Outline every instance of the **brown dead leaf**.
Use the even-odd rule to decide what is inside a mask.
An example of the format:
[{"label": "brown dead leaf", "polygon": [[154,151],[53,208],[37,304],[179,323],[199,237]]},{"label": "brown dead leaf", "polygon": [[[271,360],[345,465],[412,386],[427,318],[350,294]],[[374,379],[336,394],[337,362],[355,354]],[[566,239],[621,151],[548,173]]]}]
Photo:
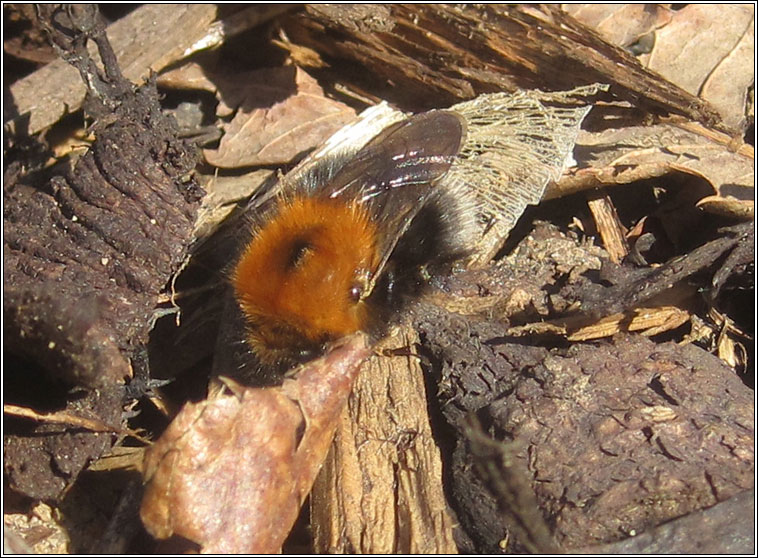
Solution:
[{"label": "brown dead leaf", "polygon": [[563,5],[562,9],[586,25],[594,29],[610,42],[626,48],[650,33],[654,33],[647,51],[638,57],[641,63],[687,91],[709,101],[719,112],[728,126],[743,130],[747,122],[748,91],[754,82],[754,6],[746,4],[691,4],[678,11],[673,11],[663,5],[641,4],[579,4]]},{"label": "brown dead leaf", "polygon": [[565,4],[560,7],[575,18],[596,31],[608,41],[622,47],[626,47],[635,42],[642,36],[668,23],[672,16],[672,11],[664,5],[648,4]]},{"label": "brown dead leaf", "polygon": [[225,168],[234,168],[246,166],[283,164],[291,161],[298,155],[317,146],[347,123],[355,119],[355,113],[352,108],[326,97],[318,83],[301,69],[292,67],[282,67],[261,70],[231,77],[216,79],[221,111],[226,107],[237,107],[237,113],[228,124],[222,125],[225,133],[217,150],[204,149],[205,159],[214,166]]},{"label": "brown dead leaf", "polygon": [[671,124],[659,124],[652,126],[609,129],[599,133],[580,131],[574,156],[578,162],[578,167],[565,174],[559,183],[547,190],[546,199],[558,197],[588,188],[616,184],[627,184],[638,180],[651,178],[677,171],[695,175],[708,181],[717,193],[725,195],[722,190],[744,189],[752,192],[754,181],[754,153],[749,145],[734,151],[729,147],[729,137],[698,127],[685,128]]},{"label": "brown dead leaf", "polygon": [[754,218],[754,199],[737,199],[731,196],[721,197],[723,196],[708,196],[698,201],[696,205],[700,208],[709,213],[739,220],[749,220]]},{"label": "brown dead leaf", "polygon": [[161,74],[157,79],[159,87],[164,88],[182,90],[204,90],[215,94],[216,88],[213,79],[202,65],[193,61],[188,61],[176,67]]},{"label": "brown dead leaf", "polygon": [[368,353],[364,337],[359,334],[326,356],[302,368],[296,377],[275,388],[245,388],[235,384],[234,395],[223,395],[195,404],[187,404],[158,441],[146,454],[145,467],[146,490],[141,509],[141,517],[148,531],[158,538],[167,538],[175,534],[199,544],[205,553],[278,553],[296,518],[326,455],[341,412],[361,363]]},{"label": "brown dead leaf", "polygon": [[718,110],[728,125],[741,129],[746,125],[746,103],[748,89],[754,84],[754,5],[748,4],[691,4],[676,12],[669,23],[656,31],[655,45],[649,55],[639,57],[644,65],[691,93],[695,94],[712,103]]}]

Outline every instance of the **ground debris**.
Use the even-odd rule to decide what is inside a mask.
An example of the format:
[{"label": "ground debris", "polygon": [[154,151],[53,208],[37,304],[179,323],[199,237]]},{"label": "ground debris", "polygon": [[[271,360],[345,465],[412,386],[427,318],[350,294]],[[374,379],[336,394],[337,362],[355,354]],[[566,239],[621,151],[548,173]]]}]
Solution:
[{"label": "ground debris", "polygon": [[[450,458],[453,505],[461,522],[475,544],[469,550],[496,552],[507,531],[513,535],[508,544],[511,550],[531,548],[509,524],[515,514],[526,525],[534,525],[534,517],[543,516],[564,550],[611,542],[716,503],[752,487],[754,442],[752,393],[722,361],[695,345],[657,344],[641,336],[619,333],[604,342],[537,345],[530,338],[511,338],[501,320],[461,315],[432,305],[417,310],[416,325],[421,333],[421,353],[428,357],[427,367],[436,383],[440,410],[455,432],[455,446]],[[470,444],[469,416],[474,413],[490,437],[509,445],[511,458],[522,475],[508,476],[511,489],[536,493],[539,511],[527,509],[498,514],[498,492],[491,492],[491,479],[485,483],[470,465],[478,459]],[[516,288],[512,271],[496,269],[480,275],[479,290],[493,299],[492,285],[503,285],[505,291]],[[524,486],[515,488],[513,478],[523,480]]]},{"label": "ground debris", "polygon": [[[43,188],[20,183],[4,184],[5,346],[20,361],[6,369],[6,381],[12,386],[38,382],[37,390],[5,391],[11,403],[22,399],[32,408],[51,404],[41,402],[61,385],[84,387],[83,399],[61,397],[52,408],[65,407],[74,414],[115,425],[121,424],[124,382],[132,375],[130,353],[146,342],[156,298],[185,257],[202,189],[187,174],[195,165],[194,152],[176,138],[171,122],[162,115],[154,84],[136,88],[122,76],[96,11],[80,7],[45,6],[41,11],[57,48],[77,67],[90,88],[87,106],[97,140],[65,176],[56,176]],[[25,427],[5,433],[5,470],[14,489],[36,498],[59,499],[84,466],[108,448],[115,438],[103,433],[76,432],[44,424],[30,430]],[[105,70],[97,68],[86,46],[89,41],[97,42]],[[36,463],[33,476],[25,464]],[[39,389],[48,383],[55,387]]]}]

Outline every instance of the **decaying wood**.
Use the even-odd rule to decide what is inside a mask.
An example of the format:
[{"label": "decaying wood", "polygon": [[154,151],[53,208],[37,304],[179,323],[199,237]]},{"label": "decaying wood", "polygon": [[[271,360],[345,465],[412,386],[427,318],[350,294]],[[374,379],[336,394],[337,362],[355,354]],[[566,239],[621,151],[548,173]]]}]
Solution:
[{"label": "decaying wood", "polygon": [[106,367],[107,359],[76,360],[75,346],[97,353],[103,347],[127,348],[144,340],[157,295],[184,259],[202,190],[186,175],[195,165],[194,153],[175,137],[171,122],[161,114],[155,89],[149,86],[135,90],[121,75],[105,38],[92,32],[106,62],[107,76],[99,74],[85,48],[86,37],[70,42],[71,55],[91,85],[93,97],[92,116],[99,119],[93,129],[98,139],[66,177],[54,177],[49,186],[52,195],[20,185],[6,189],[5,244],[6,284],[11,294],[3,303],[15,318],[9,328],[13,348],[37,339],[48,341],[48,351],[66,363],[75,360],[65,378],[78,384],[93,386],[112,383],[122,378]]},{"label": "decaying wood", "polygon": [[[58,500],[63,497],[89,462],[108,450],[113,445],[114,435],[108,432],[93,432],[71,424],[38,423],[4,416],[4,472],[9,488],[30,498],[48,501]],[[75,399],[60,402],[68,413],[80,416],[97,417],[97,421],[109,424],[120,424],[123,413],[122,409],[123,391],[117,387],[90,390]],[[18,368],[6,366],[5,373],[6,387],[10,384],[11,389],[6,389],[6,397],[15,397],[16,393],[12,390],[15,380],[12,376],[20,374]],[[49,396],[53,388],[51,384],[37,381],[31,395],[38,396],[40,391]],[[29,371],[21,369],[21,373]]]},{"label": "decaying wood", "polygon": [[[653,343],[640,337],[618,335],[609,344],[575,344],[566,349],[523,345],[504,337],[502,324],[488,320],[469,320],[431,307],[419,312],[422,354],[429,354],[429,372],[437,378],[441,411],[459,437],[450,462],[453,503],[460,521],[475,542],[469,551],[494,552],[510,531],[509,545],[516,551],[541,547],[537,528],[524,530],[543,514],[563,550],[616,540],[627,534],[639,533],[672,518],[720,502],[752,486],[753,452],[753,411],[751,391],[720,360],[696,347]],[[526,477],[537,498],[538,509],[530,508],[519,495],[508,499],[523,504],[506,514],[498,513],[500,492],[490,490],[495,472],[491,463],[483,479],[469,466],[482,456],[466,437],[469,413],[475,413],[495,441],[512,443],[509,453],[517,468],[530,473]],[[524,487],[514,488],[514,475],[503,475],[508,494],[523,495]],[[490,276],[488,286],[513,285],[506,270],[502,280]]]},{"label": "decaying wood", "polygon": [[745,265],[753,261],[752,253],[747,254],[753,244],[753,229],[751,222],[719,230],[718,237],[684,255],[653,268],[636,268],[628,264],[621,266],[606,260],[599,270],[602,283],[570,281],[552,296],[553,313],[557,315],[546,320],[544,315],[534,314],[526,320],[527,324],[508,327],[507,335],[525,338],[532,336],[562,337],[570,341],[583,341],[608,337],[620,332],[637,332],[648,337],[677,328],[692,318],[695,309],[703,303],[695,285],[688,285],[685,280],[698,273],[709,272],[713,275],[710,284],[701,280],[702,288],[712,286],[707,297],[709,304],[715,304],[719,286],[728,275],[743,275]]},{"label": "decaying wood", "polygon": [[[146,341],[157,296],[185,258],[202,189],[187,174],[195,165],[194,152],[177,139],[172,124],[161,112],[154,84],[137,89],[122,76],[96,10],[86,6],[64,8],[45,6],[41,8],[54,42],[87,82],[91,97],[87,109],[96,122],[92,129],[97,137],[91,148],[65,176],[55,176],[45,188],[34,188],[20,183],[4,185],[5,349],[34,363],[48,375],[47,380],[86,388],[86,398],[66,400],[70,413],[95,418],[108,425],[121,424],[125,380],[133,374],[128,357]],[[69,434],[63,428],[40,425],[35,430],[49,433],[44,438],[6,432],[5,471],[14,489],[35,497],[51,499],[59,498],[90,459],[98,456],[113,442],[107,434],[80,432]],[[97,68],[86,47],[91,40],[97,44],[104,69]],[[5,374],[22,376],[26,371],[18,366]],[[28,462],[36,459],[40,468],[32,471]],[[85,450],[87,439],[94,445]],[[60,462],[52,465],[50,455]]]},{"label": "decaying wood", "polygon": [[[459,548],[471,552],[496,552],[507,538],[509,548],[517,552],[551,545],[538,528],[523,530],[543,514],[563,549],[606,542],[648,529],[668,519],[724,500],[752,486],[753,452],[753,394],[723,362],[694,345],[654,344],[637,335],[619,334],[602,343],[544,346],[510,336],[510,330],[500,319],[512,323],[534,322],[538,316],[584,307],[584,299],[595,299],[591,269],[601,267],[590,247],[576,246],[572,256],[569,243],[539,226],[502,265],[449,278],[441,291],[415,312],[426,372],[436,380],[441,411],[455,431],[456,448],[442,455],[450,470],[448,493],[459,520],[471,539]],[[505,471],[498,473],[510,488],[500,493],[491,458],[485,459],[486,475],[472,474],[471,463],[481,459],[471,441],[469,416],[473,411],[495,441],[504,443],[516,464],[515,475]],[[725,248],[717,239],[706,244],[693,262],[669,263],[683,273],[693,268],[715,270],[714,261]],[[528,472],[529,489],[538,495],[537,509],[525,505],[515,512],[501,513],[503,499],[522,500],[525,488],[519,485],[519,470]],[[678,527],[673,551],[685,552],[692,540],[705,541],[694,522]],[[725,231],[733,253],[753,242],[735,231]],[[631,294],[640,280],[626,266],[617,276],[630,275],[625,287]],[[565,284],[546,300],[545,288],[563,275]],[[731,540],[719,539],[716,548],[730,548]],[[686,310],[676,307],[676,297],[669,297],[676,311],[687,316]],[[656,290],[672,289],[671,283],[661,283]],[[710,279],[701,275],[697,282],[706,286]],[[725,429],[712,438],[713,428]],[[437,427],[438,440],[446,438]],[[613,299],[626,298],[618,291]]]},{"label": "decaying wood", "polygon": [[603,245],[609,254],[611,261],[618,264],[626,257],[629,252],[629,248],[625,236],[625,230],[621,224],[617,213],[612,201],[607,194],[593,193],[589,196],[588,205],[595,221],[599,233],[603,241]]},{"label": "decaying wood", "polygon": [[[405,330],[399,331],[375,348],[377,355],[364,364],[343,416],[332,448],[311,496],[311,513],[315,550],[320,553],[355,553],[446,554],[458,552],[452,537],[454,522],[448,512],[443,489],[441,459],[432,432],[426,407],[427,395],[417,355],[408,353],[416,340]],[[383,356],[394,351],[400,353],[395,357]]]},{"label": "decaying wood", "polygon": [[584,311],[596,313],[596,315],[608,315],[635,307],[670,288],[675,284],[699,271],[711,267],[725,254],[729,254],[739,246],[753,245],[754,227],[752,221],[724,229],[721,236],[693,250],[684,256],[674,259],[659,267],[631,272],[610,266],[605,268],[608,272],[606,279],[615,284],[609,287],[597,289],[593,296],[588,296],[583,306]]},{"label": "decaying wood", "polygon": [[490,493],[496,500],[501,517],[506,518],[509,530],[517,544],[523,545],[530,553],[541,554],[556,554],[560,549],[541,513],[534,493],[529,483],[526,470],[520,470],[516,456],[519,444],[496,440],[484,432],[473,414],[468,417],[469,428],[465,434],[475,470],[478,476],[486,485]]},{"label": "decaying wood", "polygon": [[[216,16],[216,7],[212,5],[145,5],[109,26],[107,34],[126,78],[135,81],[143,81],[151,71],[157,71],[181,57],[182,53],[204,36]],[[76,70],[62,59],[54,61],[10,86],[10,93],[16,115],[13,119],[16,131],[34,134],[57,122],[62,116],[81,107],[87,90]],[[21,124],[24,117],[28,118],[28,122]]]},{"label": "decaying wood", "polygon": [[607,554],[700,554],[705,555],[714,554],[739,554],[750,555],[755,553],[754,526],[753,520],[755,501],[754,489],[750,489],[709,508],[698,511],[666,523],[648,531],[615,543],[580,549],[577,553],[598,555]]},{"label": "decaying wood", "polygon": [[381,76],[391,85],[381,96],[404,103],[422,102],[443,106],[487,92],[532,89],[568,90],[580,84],[609,83],[613,94],[651,112],[678,114],[733,133],[707,103],[643,68],[631,54],[609,43],[557,7],[528,5],[396,5],[365,5],[346,11],[343,6],[309,5],[304,14],[294,16],[287,27],[289,38],[326,56],[354,60],[369,71],[372,77]]}]

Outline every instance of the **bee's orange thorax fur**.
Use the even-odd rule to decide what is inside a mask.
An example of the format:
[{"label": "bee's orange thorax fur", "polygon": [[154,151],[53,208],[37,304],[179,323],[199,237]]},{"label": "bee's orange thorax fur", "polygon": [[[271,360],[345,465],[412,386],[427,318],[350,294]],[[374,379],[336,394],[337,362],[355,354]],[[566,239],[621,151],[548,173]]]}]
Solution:
[{"label": "bee's orange thorax fur", "polygon": [[250,341],[259,352],[267,347],[284,349],[294,341],[293,336],[299,336],[312,343],[323,343],[363,329],[367,319],[364,303],[350,299],[350,289],[359,273],[373,273],[378,265],[376,228],[364,207],[339,201],[309,197],[298,197],[281,203],[279,209],[257,232],[245,250],[233,274],[233,284],[244,314],[251,325]]}]

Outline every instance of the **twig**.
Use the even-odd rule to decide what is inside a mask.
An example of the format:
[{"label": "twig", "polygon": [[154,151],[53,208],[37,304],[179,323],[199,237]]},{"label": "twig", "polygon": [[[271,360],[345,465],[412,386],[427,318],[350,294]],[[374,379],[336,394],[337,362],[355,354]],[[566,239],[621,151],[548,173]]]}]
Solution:
[{"label": "twig", "polygon": [[75,415],[65,411],[60,411],[51,413],[43,414],[26,407],[9,404],[3,404],[3,410],[4,414],[20,417],[29,418],[41,422],[51,423],[83,428],[95,432],[108,432],[129,435],[149,445],[151,442],[131,429],[125,429],[107,424],[97,419],[92,419]]}]

